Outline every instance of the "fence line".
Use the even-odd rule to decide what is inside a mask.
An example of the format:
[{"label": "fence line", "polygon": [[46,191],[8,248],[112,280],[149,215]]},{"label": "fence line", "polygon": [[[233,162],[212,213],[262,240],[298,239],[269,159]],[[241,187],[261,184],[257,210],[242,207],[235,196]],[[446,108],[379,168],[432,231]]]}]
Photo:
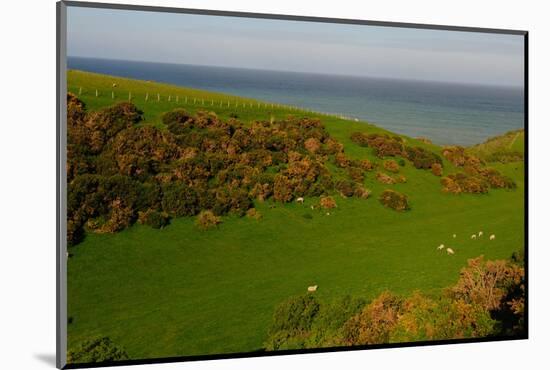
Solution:
[{"label": "fence line", "polygon": [[[233,105],[235,109],[239,108],[245,110],[249,108],[255,108],[273,109],[317,114],[329,117],[337,118],[352,121],[359,121],[358,118],[339,113],[318,111],[308,108],[271,102],[251,101],[241,100],[243,99],[227,100],[223,99],[219,100],[214,99],[210,99],[210,106],[218,105],[219,101],[219,107],[224,107],[231,108]],[[186,105],[191,104],[188,96],[183,97],[183,103],[180,103],[179,96],[176,95],[174,100],[170,94],[169,94],[165,97],[166,101],[176,105]],[[201,98],[193,97],[192,105],[198,105],[205,106],[205,99]],[[134,95],[129,90],[128,95],[128,101],[136,100],[138,96]],[[80,86],[78,89],[78,96],[87,95],[85,90]],[[102,96],[102,92],[95,88],[95,98]],[[149,103],[149,92],[146,92],[144,96],[144,101]],[[111,99],[114,100],[116,96],[115,91],[111,89]],[[161,94],[157,92],[157,102],[161,102],[162,98]]]}]

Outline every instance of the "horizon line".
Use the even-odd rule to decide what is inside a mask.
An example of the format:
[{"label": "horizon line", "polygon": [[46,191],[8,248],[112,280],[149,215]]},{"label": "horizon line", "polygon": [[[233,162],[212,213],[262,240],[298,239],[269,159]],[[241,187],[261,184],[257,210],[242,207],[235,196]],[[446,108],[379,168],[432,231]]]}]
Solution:
[{"label": "horizon line", "polygon": [[356,78],[374,79],[428,83],[456,85],[470,86],[489,87],[516,89],[525,89],[525,83],[520,85],[485,83],[465,82],[459,81],[437,80],[431,80],[412,78],[403,78],[387,76],[358,75],[354,75],[342,73],[330,73],[312,72],[289,70],[282,70],[253,67],[240,67],[219,65],[197,64],[177,62],[138,60],[116,58],[110,58],[86,56],[72,55],[66,55],[66,58],[97,59],[97,60],[116,61],[136,63],[141,63],[158,64],[191,66],[213,68],[224,68],[228,69],[270,72],[304,74],[326,76],[332,76]]}]

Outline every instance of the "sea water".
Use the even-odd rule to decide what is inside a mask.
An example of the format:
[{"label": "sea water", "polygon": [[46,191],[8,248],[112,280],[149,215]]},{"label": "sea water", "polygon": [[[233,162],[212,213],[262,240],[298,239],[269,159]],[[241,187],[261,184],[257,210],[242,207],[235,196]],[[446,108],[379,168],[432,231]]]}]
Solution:
[{"label": "sea water", "polygon": [[524,87],[508,87],[377,78],[328,74],[319,74],[189,65],[68,57],[68,68],[143,80],[148,80],[225,93],[272,102],[291,105],[327,113],[331,113],[369,122],[394,132],[414,137],[425,137],[438,144],[472,145],[508,131],[524,127]]}]

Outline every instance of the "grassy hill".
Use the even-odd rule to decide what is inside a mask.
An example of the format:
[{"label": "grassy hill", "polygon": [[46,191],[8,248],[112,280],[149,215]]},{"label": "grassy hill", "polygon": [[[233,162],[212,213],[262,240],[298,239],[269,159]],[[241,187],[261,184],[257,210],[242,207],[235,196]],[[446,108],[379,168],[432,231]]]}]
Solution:
[{"label": "grassy hill", "polygon": [[[441,191],[440,179],[428,171],[415,169],[409,161],[399,171],[408,179],[404,184],[384,185],[377,182],[373,173],[369,173],[363,184],[373,192],[370,199],[336,197],[338,207],[329,213],[309,208],[319,200],[306,197],[304,204],[256,203],[255,207],[264,215],[261,220],[227,216],[216,230],[200,231],[194,226],[194,217],[175,218],[167,228],[157,230],[138,224],[115,234],[88,234],[83,242],[72,248],[68,266],[68,283],[69,347],[91,336],[107,336],[124,347],[132,358],[143,358],[253,351],[262,349],[274,309],[278,303],[292,295],[304,293],[309,285],[319,285],[318,296],[330,300],[349,294],[370,299],[387,289],[402,295],[418,289],[430,295],[456,281],[460,270],[468,259],[484,254],[488,259],[506,258],[523,247],[524,234],[523,201],[524,187],[523,162],[497,163],[491,166],[510,177],[518,184],[515,190],[494,190],[482,195],[467,194],[451,195]],[[293,115],[319,118],[331,135],[343,144],[348,157],[380,162],[371,149],[357,145],[350,140],[351,132],[382,133],[386,131],[373,125],[248,99],[152,82],[131,80],[76,71],[68,71],[68,88],[87,104],[92,111],[130,98],[144,113],[145,120],[141,124],[162,127],[161,114],[180,106],[193,113],[202,110],[214,111],[222,120],[237,116],[245,125],[254,120],[273,120]],[[376,198],[387,187],[408,194],[412,210],[407,212],[396,212],[382,206]],[[523,151],[523,134],[512,137],[507,143],[513,150]],[[441,153],[440,147],[405,137],[406,142]],[[442,243],[452,247],[456,253],[450,256],[435,248]],[[458,172],[457,168],[444,158],[444,174]],[[483,230],[486,236],[473,241],[469,236]],[[487,239],[490,234],[496,234],[494,242]]]},{"label": "grassy hill", "polygon": [[508,132],[504,134],[488,139],[484,143],[478,144],[469,148],[469,152],[489,162],[516,162],[523,161],[525,140],[524,133],[524,129],[521,129]]}]

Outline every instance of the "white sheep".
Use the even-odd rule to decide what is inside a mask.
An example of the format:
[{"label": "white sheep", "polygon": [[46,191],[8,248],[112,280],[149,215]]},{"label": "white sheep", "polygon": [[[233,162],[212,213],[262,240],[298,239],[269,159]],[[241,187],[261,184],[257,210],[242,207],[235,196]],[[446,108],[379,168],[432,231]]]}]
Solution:
[{"label": "white sheep", "polygon": [[453,254],[455,253],[453,249],[449,248],[446,249],[447,254]]},{"label": "white sheep", "polygon": [[444,244],[442,244],[438,247],[436,248],[439,250],[441,250],[445,248]]},{"label": "white sheep", "polygon": [[476,239],[477,237],[477,235],[476,234],[472,234],[471,237],[471,239]]},{"label": "white sheep", "polygon": [[113,88],[116,88],[117,86],[116,82],[115,84],[114,82],[112,85]]},{"label": "white sheep", "polygon": [[304,202],[304,198],[302,197],[298,197],[296,200],[297,203],[299,203],[303,204]]},{"label": "white sheep", "polygon": [[453,234],[453,238],[456,238],[456,234]]},{"label": "white sheep", "polygon": [[478,236],[478,237],[482,237],[483,235],[483,231],[479,231]]},{"label": "white sheep", "polygon": [[308,288],[308,292],[315,292],[317,290],[318,286],[319,285],[315,285],[313,286],[309,286]]},{"label": "white sheep", "polygon": [[491,237],[488,239],[493,240],[495,239],[495,235],[493,234],[489,236]]},{"label": "white sheep", "polygon": [[330,216],[330,213],[328,212],[325,214],[328,216]]},{"label": "white sheep", "polygon": [[314,206],[312,204],[310,208],[313,210],[314,210]]}]

